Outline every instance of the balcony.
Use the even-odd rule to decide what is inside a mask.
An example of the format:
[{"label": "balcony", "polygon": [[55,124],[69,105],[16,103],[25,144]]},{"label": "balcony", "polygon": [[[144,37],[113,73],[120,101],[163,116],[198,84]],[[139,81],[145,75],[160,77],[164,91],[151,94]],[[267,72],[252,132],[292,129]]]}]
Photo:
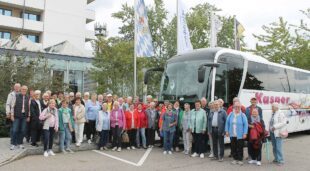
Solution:
[{"label": "balcony", "polygon": [[24,5],[24,1],[25,3],[26,10],[39,12],[44,11],[44,4],[45,6],[44,2],[46,1],[42,0],[0,0],[0,4],[12,7],[23,9]]},{"label": "balcony", "polygon": [[93,40],[95,40],[96,39],[95,34],[96,33],[92,30],[86,30],[85,35],[85,41],[87,42]]},{"label": "balcony", "polygon": [[25,18],[24,23],[22,18],[13,17],[9,16],[6,16],[0,15],[0,27],[3,28],[15,30],[25,29],[23,30],[36,33],[40,33],[43,32],[43,22],[39,21],[27,20]]},{"label": "balcony", "polygon": [[87,24],[93,21],[95,21],[95,11],[93,10],[87,9],[85,10],[86,24]]}]

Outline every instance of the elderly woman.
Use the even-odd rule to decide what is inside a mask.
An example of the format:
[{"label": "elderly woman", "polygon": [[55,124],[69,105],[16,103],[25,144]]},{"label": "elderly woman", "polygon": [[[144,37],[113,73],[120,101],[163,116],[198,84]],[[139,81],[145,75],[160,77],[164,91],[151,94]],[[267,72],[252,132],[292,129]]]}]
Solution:
[{"label": "elderly woman", "polygon": [[243,153],[244,141],[247,137],[248,129],[248,123],[246,115],[241,111],[241,106],[240,102],[235,102],[233,107],[233,111],[231,112],[227,118],[226,124],[225,127],[226,136],[231,138],[231,147],[233,159],[232,164],[236,164],[243,165]]},{"label": "elderly woman", "polygon": [[171,153],[173,142],[174,134],[176,130],[177,121],[177,117],[175,113],[172,111],[172,107],[173,108],[171,103],[169,103],[166,111],[163,115],[163,124],[161,130],[162,132],[163,130],[164,138],[164,150],[163,154],[165,154],[166,155],[168,151],[168,154],[172,154],[172,151]]},{"label": "elderly woman", "polygon": [[95,93],[93,93],[91,97],[91,100],[87,102],[85,108],[86,114],[85,119],[86,117],[85,129],[86,127],[86,136],[89,144],[93,143],[92,142],[91,139],[91,135],[93,139],[94,139],[96,131],[95,127],[96,117],[98,115],[100,108],[101,108],[99,103],[97,100],[97,94]]},{"label": "elderly woman", "polygon": [[251,164],[255,164],[258,166],[262,165],[261,164],[261,152],[263,140],[264,139],[265,127],[263,119],[259,116],[259,112],[257,108],[253,108],[251,116],[248,116],[249,129],[249,133],[248,150],[251,160],[247,163]]},{"label": "elderly woman", "polygon": [[130,148],[134,150],[135,149],[135,145],[136,135],[138,124],[138,119],[139,119],[137,114],[134,109],[134,104],[130,104],[129,109],[125,111],[126,123],[126,130],[128,134],[129,138],[129,144],[128,142],[127,147],[128,151]]},{"label": "elderly woman", "polygon": [[148,120],[147,138],[147,141],[150,149],[151,148],[154,146],[155,138],[155,131],[157,127],[158,123],[159,114],[155,107],[156,107],[154,102],[150,102],[150,106],[146,111],[147,116]]},{"label": "elderly woman", "polygon": [[42,125],[40,122],[39,117],[41,113],[42,109],[41,105],[40,100],[41,91],[40,90],[36,90],[34,93],[34,99],[31,100],[30,105],[30,121],[31,139],[31,145],[34,146],[38,147],[37,143],[40,139],[40,137],[42,129]]},{"label": "elderly woman", "polygon": [[148,118],[146,113],[143,109],[142,103],[139,103],[136,110],[135,111],[136,115],[138,115],[138,127],[137,131],[136,138],[137,147],[140,148],[140,138],[141,136],[143,148],[146,149],[146,137],[145,132],[148,125]]},{"label": "elderly woman", "polygon": [[102,149],[107,150],[107,146],[106,146],[108,142],[110,127],[110,114],[111,113],[107,112],[107,103],[103,103],[102,105],[102,109],[99,112],[99,113],[96,118],[96,129],[100,134],[100,139],[98,145],[98,149]]},{"label": "elderly woman", "polygon": [[272,115],[269,124],[270,133],[273,149],[273,153],[275,158],[273,162],[279,165],[283,165],[284,163],[284,161],[282,149],[283,140],[282,138],[285,131],[286,133],[286,126],[287,120],[285,114],[279,110],[279,104],[277,103],[273,103],[272,106]]},{"label": "elderly woman", "polygon": [[85,109],[84,105],[81,104],[82,100],[80,97],[78,97],[73,101],[75,101],[74,108],[74,112],[75,128],[76,146],[80,146],[83,140],[84,125],[86,121],[85,116]]},{"label": "elderly woman", "polygon": [[113,145],[113,151],[117,150],[119,152],[121,151],[121,147],[122,139],[121,134],[124,128],[125,130],[126,126],[126,120],[124,112],[119,106],[118,100],[113,103],[113,108],[111,112],[110,118],[111,120],[111,127],[113,138],[112,147]]}]

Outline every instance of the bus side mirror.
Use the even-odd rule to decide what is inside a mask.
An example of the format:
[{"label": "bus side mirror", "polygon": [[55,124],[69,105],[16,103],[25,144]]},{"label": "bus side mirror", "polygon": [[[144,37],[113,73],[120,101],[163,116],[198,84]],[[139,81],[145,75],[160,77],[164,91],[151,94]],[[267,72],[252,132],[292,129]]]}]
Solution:
[{"label": "bus side mirror", "polygon": [[198,72],[198,81],[199,83],[203,83],[205,78],[206,67],[202,66],[203,67],[199,67]]},{"label": "bus side mirror", "polygon": [[149,76],[149,72],[145,72],[144,79],[144,84],[147,85],[148,84]]},{"label": "bus side mirror", "polygon": [[163,72],[164,70],[164,68],[153,68],[146,70],[146,71],[144,75],[144,84],[147,85],[148,83],[149,78],[149,74],[152,72]]}]

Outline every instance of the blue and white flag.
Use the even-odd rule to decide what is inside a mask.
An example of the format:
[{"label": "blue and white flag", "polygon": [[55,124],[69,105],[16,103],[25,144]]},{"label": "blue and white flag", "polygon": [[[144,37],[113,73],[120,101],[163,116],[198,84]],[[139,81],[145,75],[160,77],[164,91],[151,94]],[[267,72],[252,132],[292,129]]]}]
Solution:
[{"label": "blue and white flag", "polygon": [[177,15],[178,13],[177,20],[177,53],[180,54],[193,50],[193,48],[190,39],[190,35],[186,20],[186,14],[182,0],[178,0],[178,10]]},{"label": "blue and white flag", "polygon": [[147,11],[145,5],[144,0],[135,0],[135,52],[137,57],[150,57],[154,56],[154,50],[152,42],[152,38],[151,36],[149,27],[148,22]]}]

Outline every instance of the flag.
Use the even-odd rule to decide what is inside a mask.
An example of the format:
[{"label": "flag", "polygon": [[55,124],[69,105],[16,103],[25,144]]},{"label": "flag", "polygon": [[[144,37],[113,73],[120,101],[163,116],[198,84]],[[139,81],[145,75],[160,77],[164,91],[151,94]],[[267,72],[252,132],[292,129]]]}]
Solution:
[{"label": "flag", "polygon": [[211,30],[210,43],[210,47],[216,47],[217,45],[217,34],[221,31],[223,24],[222,22],[217,15],[213,14],[211,14]]},{"label": "flag", "polygon": [[182,0],[178,0],[178,4],[177,19],[177,52],[178,54],[185,53],[185,52],[193,50],[192,44],[191,44],[189,31],[186,20],[186,14]]},{"label": "flag", "polygon": [[135,53],[137,57],[149,57],[154,56],[154,49],[148,23],[147,11],[145,5],[144,0],[135,0]]},{"label": "flag", "polygon": [[243,33],[245,30],[243,26],[241,24],[237,19],[234,19],[234,24],[235,40],[235,49],[237,50],[241,50],[240,41],[241,36],[242,38]]}]

